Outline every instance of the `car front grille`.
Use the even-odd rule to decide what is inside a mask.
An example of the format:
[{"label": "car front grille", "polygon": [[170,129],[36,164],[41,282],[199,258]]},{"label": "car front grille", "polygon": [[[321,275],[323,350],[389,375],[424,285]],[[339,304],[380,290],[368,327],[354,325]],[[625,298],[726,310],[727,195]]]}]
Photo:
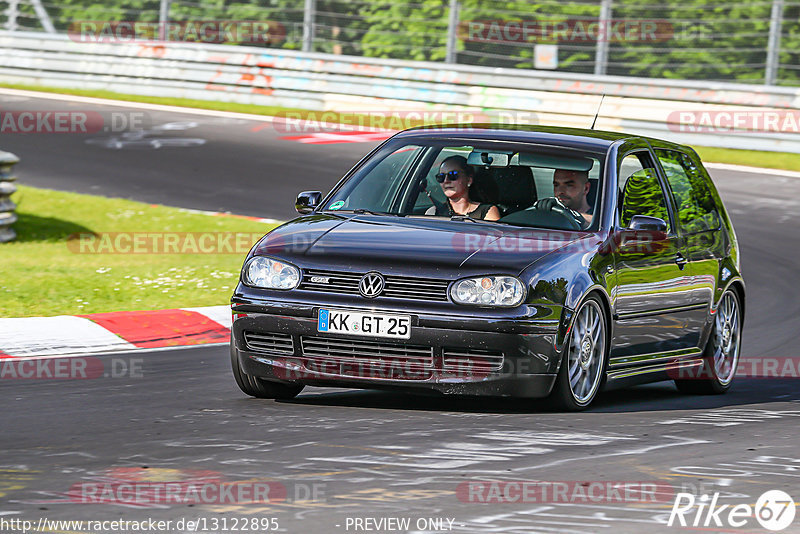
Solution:
[{"label": "car front grille", "polygon": [[[415,380],[427,380],[433,376],[433,371],[439,366],[435,364],[433,347],[429,346],[358,339],[311,336],[300,336],[300,357],[308,370],[326,374],[358,377]],[[496,372],[502,369],[505,355],[499,351],[465,348],[443,347],[441,364],[444,371],[478,373]],[[287,334],[275,333],[260,333],[244,331],[244,339],[249,351],[267,354],[294,355],[293,337]]]},{"label": "car front grille", "polygon": [[347,339],[307,336],[301,336],[302,355],[307,361],[306,365],[308,369],[331,374],[373,378],[424,380],[431,378],[434,365],[432,346],[427,346]]},{"label": "car front grille", "polygon": [[259,333],[244,331],[244,336],[245,342],[248,348],[253,351],[274,354],[294,354],[294,349],[293,340],[292,335],[275,333]]},{"label": "car front grille", "polygon": [[[415,300],[436,301],[447,301],[449,282],[445,280],[426,278],[384,275],[385,281],[384,290],[378,298],[384,297]],[[303,269],[303,278],[298,289],[331,293],[352,294],[359,294],[359,281],[365,273],[357,273],[312,269]]]},{"label": "car front grille", "polygon": [[468,348],[449,348],[445,347],[442,352],[444,369],[448,370],[489,372],[502,370],[504,360],[503,352]]}]

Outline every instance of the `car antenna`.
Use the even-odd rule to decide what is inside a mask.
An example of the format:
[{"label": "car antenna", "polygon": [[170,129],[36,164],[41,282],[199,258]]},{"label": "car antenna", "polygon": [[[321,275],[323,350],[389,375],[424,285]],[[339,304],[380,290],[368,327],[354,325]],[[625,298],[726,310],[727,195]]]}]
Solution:
[{"label": "car antenna", "polygon": [[604,99],[605,95],[603,92],[601,95],[601,99],[598,105],[597,111],[594,117],[594,119],[590,128],[591,129],[593,130],[595,126],[597,118],[598,118],[601,106]]}]

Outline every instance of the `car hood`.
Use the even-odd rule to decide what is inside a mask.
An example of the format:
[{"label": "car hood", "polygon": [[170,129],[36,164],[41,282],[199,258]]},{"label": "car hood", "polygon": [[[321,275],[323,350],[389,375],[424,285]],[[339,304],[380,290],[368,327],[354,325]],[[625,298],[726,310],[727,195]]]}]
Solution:
[{"label": "car hood", "polygon": [[268,234],[254,247],[253,254],[279,257],[307,268],[366,271],[375,269],[388,274],[397,273],[422,276],[433,275],[438,272],[457,270],[464,275],[470,272],[517,274],[536,260],[589,234],[582,232],[511,227],[499,224],[416,217],[350,216],[336,216],[325,214],[315,214],[291,221]]}]

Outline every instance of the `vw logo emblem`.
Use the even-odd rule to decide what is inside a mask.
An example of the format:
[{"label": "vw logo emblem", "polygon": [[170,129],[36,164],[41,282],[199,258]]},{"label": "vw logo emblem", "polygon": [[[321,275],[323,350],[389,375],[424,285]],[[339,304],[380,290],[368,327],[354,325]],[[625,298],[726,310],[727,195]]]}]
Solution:
[{"label": "vw logo emblem", "polygon": [[373,298],[379,296],[383,291],[385,283],[385,280],[381,274],[376,272],[371,272],[364,275],[359,282],[359,291],[361,295],[367,298]]}]

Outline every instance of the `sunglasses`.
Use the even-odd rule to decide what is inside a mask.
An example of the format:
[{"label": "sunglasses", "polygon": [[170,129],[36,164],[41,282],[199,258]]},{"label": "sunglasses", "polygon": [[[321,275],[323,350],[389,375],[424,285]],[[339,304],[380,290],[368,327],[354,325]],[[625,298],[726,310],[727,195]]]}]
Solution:
[{"label": "sunglasses", "polygon": [[445,180],[452,181],[456,181],[459,177],[459,171],[455,170],[445,173],[439,173],[435,175],[436,181],[443,184]]}]

